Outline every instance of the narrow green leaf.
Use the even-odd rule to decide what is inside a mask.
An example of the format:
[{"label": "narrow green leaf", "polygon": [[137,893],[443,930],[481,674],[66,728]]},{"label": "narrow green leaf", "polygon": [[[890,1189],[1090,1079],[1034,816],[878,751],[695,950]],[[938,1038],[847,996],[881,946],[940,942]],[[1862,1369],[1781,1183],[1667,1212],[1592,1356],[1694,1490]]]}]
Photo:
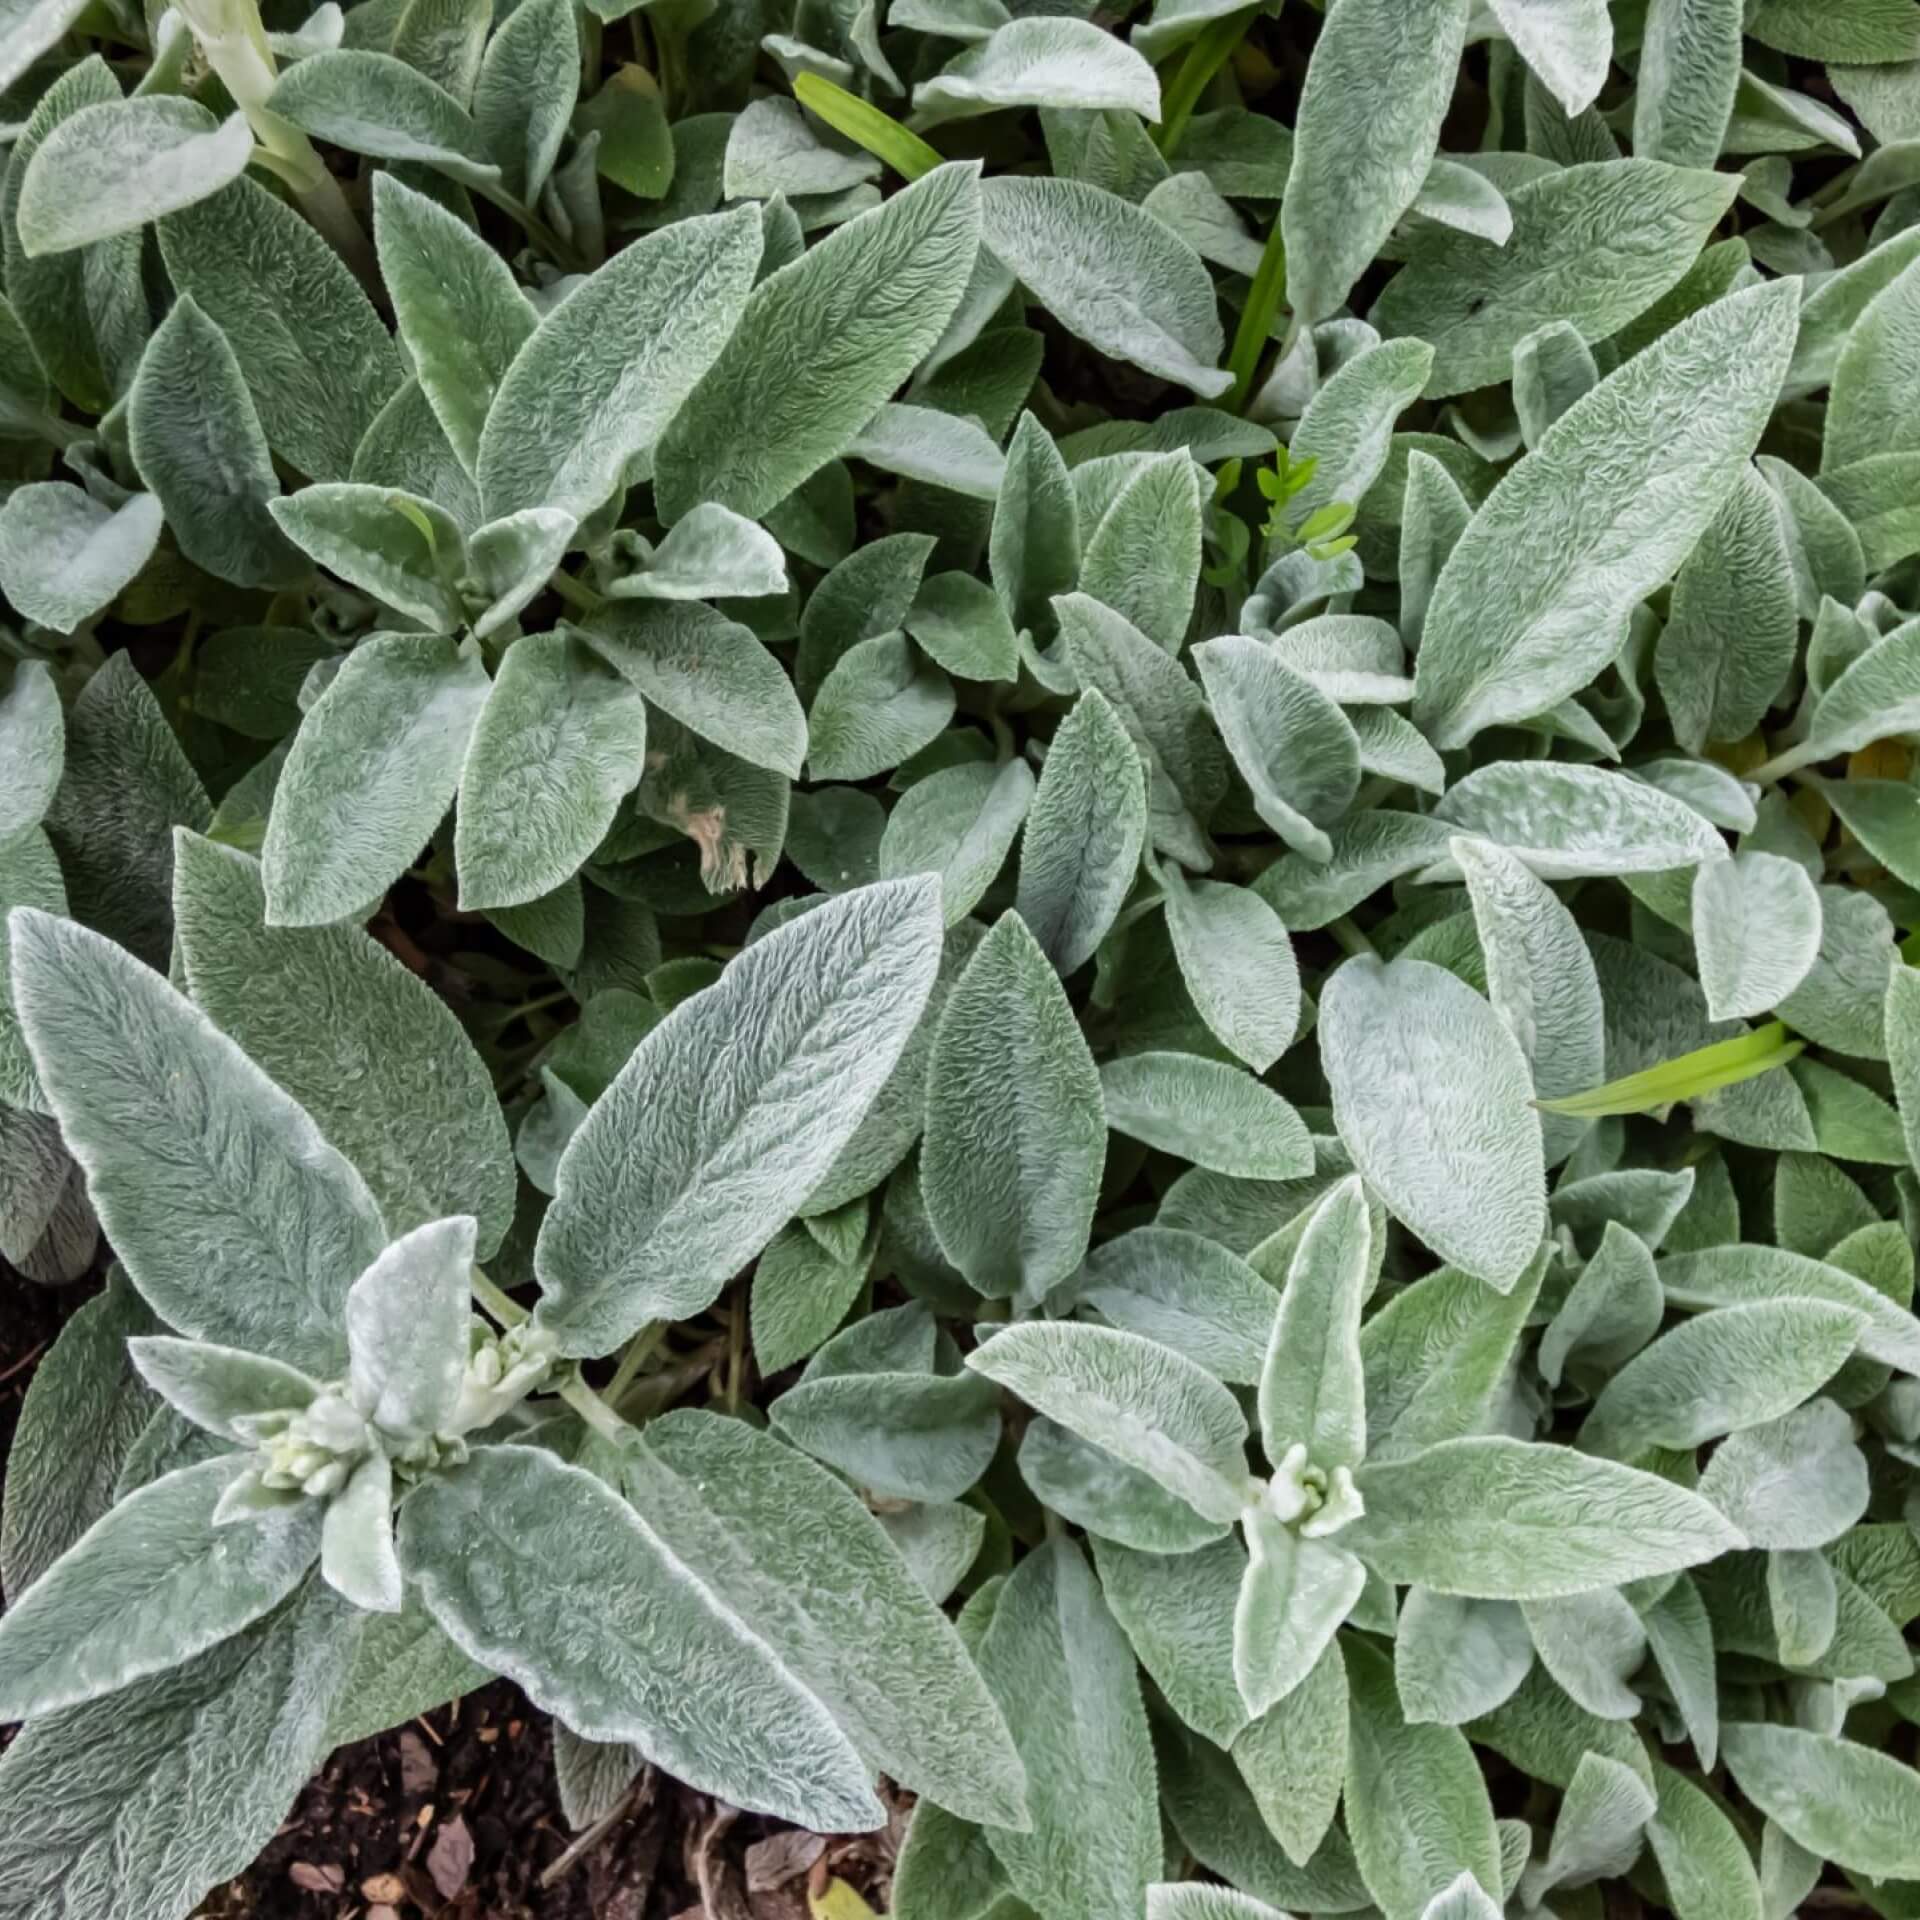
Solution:
[{"label": "narrow green leaf", "polygon": [[1751,1032],[1694,1050],[1687,1054],[1576,1095],[1538,1102],[1545,1111],[1591,1119],[1608,1115],[1646,1113],[1737,1084],[1786,1064],[1804,1050],[1805,1041],[1789,1038],[1784,1024],[1773,1022]]},{"label": "narrow green leaf", "polygon": [[803,71],[793,78],[794,95],[802,105],[834,129],[875,155],[910,183],[942,164],[942,156],[929,143],[870,103],[850,93],[819,72]]}]

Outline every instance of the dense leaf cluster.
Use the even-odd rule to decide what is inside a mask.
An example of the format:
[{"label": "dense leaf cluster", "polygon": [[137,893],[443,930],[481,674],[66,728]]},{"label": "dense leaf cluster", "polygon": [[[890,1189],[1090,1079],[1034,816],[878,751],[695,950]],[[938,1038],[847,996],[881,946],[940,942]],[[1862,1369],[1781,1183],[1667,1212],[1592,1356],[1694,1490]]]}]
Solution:
[{"label": "dense leaf cluster", "polygon": [[589,1825],[646,1762],[739,1806],[831,1831],[881,1825],[880,1775],[918,1797],[892,1895],[902,1920],[1268,1920],[1274,1911],[1425,1920],[1663,1910],[1682,1920],[1783,1920],[1811,1897],[1919,1911],[1920,1318],[1920,14],[1902,0],[362,0],[301,15],[295,0],[0,0],[7,162],[0,198],[0,1255],[48,1286],[112,1265],[34,1378],[0,1510],[0,1720],[28,1723],[0,1764],[0,1910],[21,1920],[178,1919],[258,1851],[325,1754],[506,1674],[552,1715],[568,1814]]}]

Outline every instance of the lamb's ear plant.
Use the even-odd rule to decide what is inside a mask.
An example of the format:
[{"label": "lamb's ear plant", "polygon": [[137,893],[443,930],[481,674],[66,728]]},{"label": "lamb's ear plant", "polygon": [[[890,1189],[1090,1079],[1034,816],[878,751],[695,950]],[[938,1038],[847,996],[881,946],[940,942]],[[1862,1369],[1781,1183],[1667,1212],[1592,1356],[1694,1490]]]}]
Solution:
[{"label": "lamb's ear plant", "polygon": [[7,1286],[101,1281],[33,1369],[0,1507],[0,1876],[8,1920],[181,1919],[259,1854],[326,1756],[506,1677],[550,1720],[564,1815],[592,1829],[648,1765],[731,1807],[831,1833],[907,1825],[887,1896],[899,1920],[1422,1920],[1911,1910],[1920,1879],[1920,1318],[1920,167],[1920,10],[1905,0],[1184,0],[1053,11],[989,0],[661,5],[105,6],[46,0],[0,13],[0,595],[0,1249]]}]

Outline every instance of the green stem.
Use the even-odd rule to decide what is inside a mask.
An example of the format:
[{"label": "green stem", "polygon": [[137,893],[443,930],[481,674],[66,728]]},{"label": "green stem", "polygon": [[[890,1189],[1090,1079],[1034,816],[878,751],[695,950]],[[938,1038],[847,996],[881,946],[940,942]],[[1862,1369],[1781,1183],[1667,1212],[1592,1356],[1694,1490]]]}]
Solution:
[{"label": "green stem", "polygon": [[1230,411],[1243,415],[1253,395],[1261,358],[1286,291],[1287,267],[1281,212],[1277,210],[1237,326],[1228,363],[1235,380],[1225,403]]},{"label": "green stem", "polygon": [[379,275],[371,246],[347,204],[343,192],[305,132],[271,109],[270,102],[278,76],[256,0],[187,0],[180,8],[206,61],[248,121],[264,161],[292,187],[301,211],[370,290],[379,287]]},{"label": "green stem", "polygon": [[474,190],[521,226],[529,238],[557,265],[570,272],[584,271],[585,264],[579,252],[529,206],[513,196],[498,189],[481,187]]},{"label": "green stem", "polygon": [[381,283],[375,255],[365,233],[348,204],[338,179],[321,165],[318,179],[308,187],[296,189],[296,199],[302,213],[339,255],[364,286],[377,292]]},{"label": "green stem", "polygon": [[556,569],[549,581],[549,587],[571,606],[580,611],[590,613],[599,609],[604,603],[602,597],[563,569]]},{"label": "green stem", "polygon": [[624,1444],[635,1430],[583,1381],[576,1376],[560,1387],[558,1396],[577,1412],[596,1433],[616,1444]]},{"label": "green stem", "polygon": [[480,1267],[474,1266],[470,1271],[470,1289],[474,1297],[497,1322],[508,1328],[524,1324],[530,1317],[527,1311],[514,1301],[488,1277]]},{"label": "green stem", "polygon": [[1343,915],[1329,923],[1326,930],[1348,955],[1378,957],[1377,950],[1366,934],[1359,928],[1350,915]]},{"label": "green stem", "polygon": [[573,1000],[574,996],[569,990],[563,988],[534,997],[502,1012],[497,1018],[496,1031],[501,1031],[518,1021],[553,1006]]},{"label": "green stem", "polygon": [[1762,786],[1772,785],[1810,764],[1815,756],[1808,754],[1803,745],[1790,748],[1740,776],[1743,780]]},{"label": "green stem", "polygon": [[1163,156],[1171,157],[1180,142],[1198,101],[1242,40],[1260,10],[1258,6],[1250,6],[1210,24],[1189,44],[1184,59],[1163,93],[1161,123],[1154,137]]},{"label": "green stem", "polygon": [[729,1412],[737,1413],[741,1402],[744,1368],[744,1343],[746,1312],[743,1304],[736,1301],[728,1324],[728,1360],[725,1399]]},{"label": "green stem", "polygon": [[615,1373],[605,1389],[603,1397],[609,1404],[617,1406],[626,1390],[632,1383],[642,1365],[658,1347],[667,1330],[667,1323],[655,1321],[643,1326],[632,1338],[622,1356]]}]

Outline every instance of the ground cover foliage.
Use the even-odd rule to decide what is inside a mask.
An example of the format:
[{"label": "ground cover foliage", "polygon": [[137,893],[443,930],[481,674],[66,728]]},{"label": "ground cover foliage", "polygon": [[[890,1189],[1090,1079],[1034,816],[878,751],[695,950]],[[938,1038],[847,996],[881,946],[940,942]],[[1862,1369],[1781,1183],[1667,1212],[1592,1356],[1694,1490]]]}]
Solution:
[{"label": "ground cover foliage", "polygon": [[505,1675],[552,1715],[567,1810],[589,1827],[647,1763],[731,1804],[831,1833],[879,1826],[878,1775],[919,1797],[892,1890],[902,1920],[1671,1914],[1773,1920],[1811,1905],[1920,1913],[1920,1695],[1907,1628],[1920,1613],[1920,968],[1920,28],[1911,0],[1173,0],[1093,11],[1070,0],[362,0],[345,12],[223,0],[7,0],[1,336],[0,1254],[48,1287],[112,1267],[38,1368],[7,1468],[0,1553],[0,1907],[29,1920],[182,1915],[257,1854],[327,1753]]}]

